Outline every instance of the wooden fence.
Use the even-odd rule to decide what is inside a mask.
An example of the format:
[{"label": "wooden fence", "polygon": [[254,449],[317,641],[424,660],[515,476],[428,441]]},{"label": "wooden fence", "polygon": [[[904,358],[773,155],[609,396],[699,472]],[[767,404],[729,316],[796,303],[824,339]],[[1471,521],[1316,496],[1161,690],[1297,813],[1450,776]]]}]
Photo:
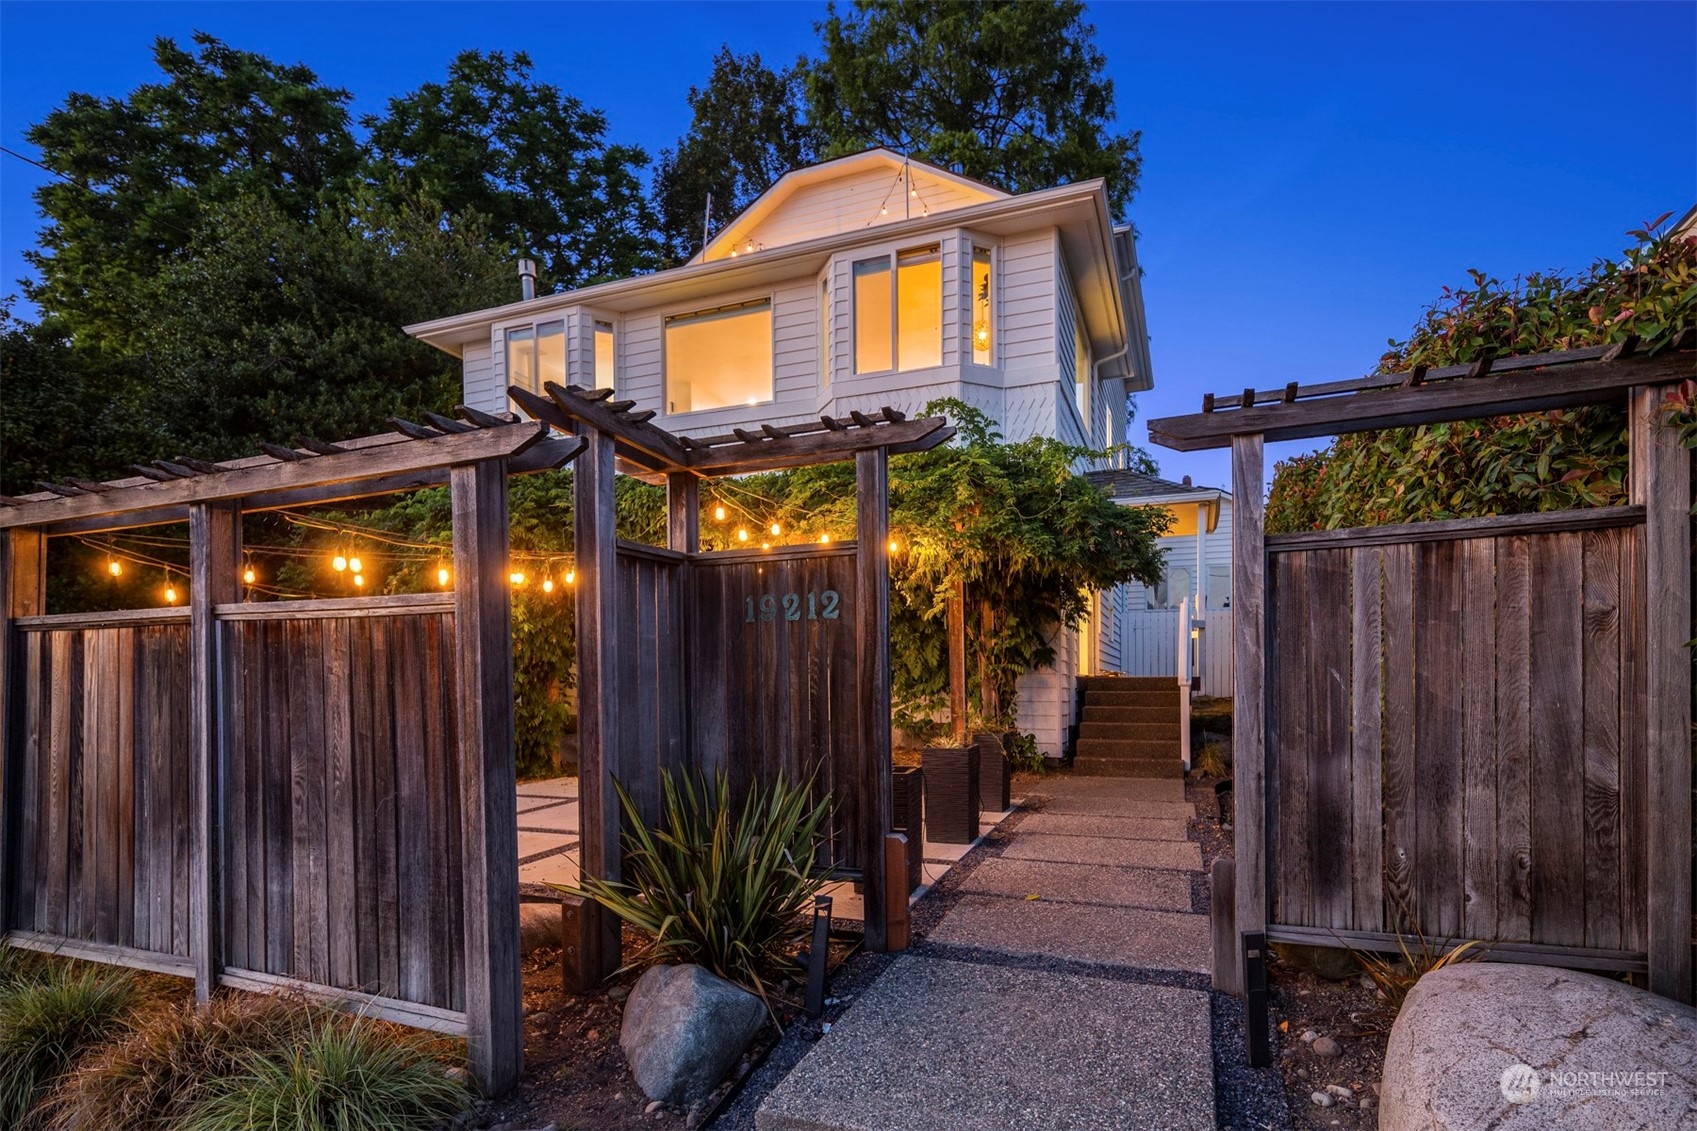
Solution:
[{"label": "wooden fence", "polygon": [[1268,537],[1268,868],[1273,879],[1272,930],[1378,934],[1412,927],[1442,938],[1468,938],[1583,951],[1566,957],[1609,968],[1645,968],[1643,670],[1639,663],[1644,607],[1637,594],[1643,508],[1623,508]]}]

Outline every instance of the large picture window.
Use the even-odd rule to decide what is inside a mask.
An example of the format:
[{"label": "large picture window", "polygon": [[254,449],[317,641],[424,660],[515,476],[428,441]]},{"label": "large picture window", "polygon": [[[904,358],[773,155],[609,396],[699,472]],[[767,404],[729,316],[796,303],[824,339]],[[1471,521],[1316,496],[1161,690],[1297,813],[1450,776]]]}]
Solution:
[{"label": "large picture window", "polygon": [[769,299],[671,317],[665,320],[665,376],[668,413],[682,413],[738,405],[754,405],[774,399],[772,309]]},{"label": "large picture window", "polygon": [[942,365],[942,273],[939,249],[936,245],[857,262],[853,264],[855,373],[862,374],[930,368]]},{"label": "large picture window", "polygon": [[563,321],[552,321],[528,327],[511,328],[505,334],[507,382],[540,392],[547,382],[566,384],[565,339],[565,325]]}]

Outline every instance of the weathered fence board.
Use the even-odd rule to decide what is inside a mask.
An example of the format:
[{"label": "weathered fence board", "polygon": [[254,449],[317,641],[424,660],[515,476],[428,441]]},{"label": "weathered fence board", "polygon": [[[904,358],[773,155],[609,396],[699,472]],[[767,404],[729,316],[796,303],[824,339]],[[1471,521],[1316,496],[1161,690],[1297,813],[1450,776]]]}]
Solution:
[{"label": "weathered fence board", "polygon": [[1641,884],[1642,758],[1634,716],[1640,693],[1632,583],[1641,570],[1635,525],[1527,533],[1507,523],[1498,537],[1475,529],[1453,540],[1275,545],[1269,554],[1270,616],[1268,773],[1273,920],[1279,927],[1368,932],[1406,928],[1405,911],[1428,936],[1498,940],[1610,953],[1642,950],[1645,926]]},{"label": "weathered fence board", "polygon": [[11,904],[18,930],[181,957],[189,954],[186,915],[190,856],[188,827],[188,631],[185,617],[170,622],[109,627],[25,628],[16,633],[17,693],[23,721],[16,733],[21,768],[17,867],[12,876]]},{"label": "weathered fence board", "polygon": [[235,718],[253,723],[235,730],[227,753],[230,865],[224,896],[230,968],[463,1011],[459,791],[454,750],[454,662],[451,612],[388,610],[391,615],[229,620],[220,625]]},{"label": "weathered fence board", "polygon": [[831,791],[834,809],[822,863],[854,871],[865,865],[853,831],[859,827],[861,798],[856,786],[863,754],[848,723],[858,708],[853,610],[856,556],[854,543],[839,543],[829,548],[700,556],[690,566],[695,599],[690,629],[696,679],[691,692],[694,753],[703,769],[727,768],[737,793],[782,773],[793,781],[813,775],[818,792]]}]

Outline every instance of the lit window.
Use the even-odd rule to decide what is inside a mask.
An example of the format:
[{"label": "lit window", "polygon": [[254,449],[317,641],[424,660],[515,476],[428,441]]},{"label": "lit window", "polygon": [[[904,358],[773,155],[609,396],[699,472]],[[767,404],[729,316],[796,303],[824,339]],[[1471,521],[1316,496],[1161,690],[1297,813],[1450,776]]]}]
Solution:
[{"label": "lit window", "polygon": [[566,383],[564,321],[554,321],[533,326],[509,329],[505,334],[507,377],[508,383],[541,392],[546,382]]},{"label": "lit window", "polygon": [[774,399],[773,370],[772,307],[768,299],[710,311],[667,317],[665,324],[665,363],[668,413],[682,413],[738,405],[753,405]]},{"label": "lit window", "polygon": [[974,248],[972,270],[972,308],[974,312],[972,330],[972,357],[975,364],[990,365],[993,360],[992,348],[994,332],[992,305],[992,280],[991,253],[988,249]]},{"label": "lit window", "polygon": [[1075,393],[1080,417],[1084,424],[1087,436],[1090,431],[1088,385],[1090,366],[1090,352],[1088,342],[1080,313],[1075,306],[1074,311],[1075,365]]},{"label": "lit window", "polygon": [[914,370],[939,366],[942,362],[942,274],[939,248],[933,246],[854,263],[855,367],[856,374]]},{"label": "lit window", "polygon": [[594,324],[594,352],[593,356],[594,374],[594,387],[600,389],[613,389],[615,384],[614,369],[614,329],[610,322],[596,320]]}]

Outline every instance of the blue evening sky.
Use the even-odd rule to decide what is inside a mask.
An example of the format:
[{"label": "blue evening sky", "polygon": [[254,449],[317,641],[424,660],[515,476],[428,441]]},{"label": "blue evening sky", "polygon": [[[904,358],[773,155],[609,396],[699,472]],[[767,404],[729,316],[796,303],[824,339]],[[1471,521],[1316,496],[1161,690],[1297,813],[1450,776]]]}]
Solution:
[{"label": "blue evening sky", "polygon": [[[1469,266],[1508,276],[1531,269],[1575,269],[1626,246],[1625,229],[1697,202],[1697,4],[1097,4],[1090,11],[1114,80],[1121,123],[1143,131],[1144,174],[1130,214],[1140,230],[1156,389],[1140,398],[1143,417],[1196,411],[1202,392],[1358,375],[1372,366],[1390,336],[1402,336],[1444,283],[1463,281]],[[150,41],[203,28],[237,46],[312,66],[324,80],[353,92],[355,113],[381,109],[385,98],[441,76],[452,54],[467,48],[529,50],[541,76],[607,113],[613,138],[658,152],[687,126],[686,88],[705,79],[712,52],[723,42],[779,63],[814,49],[822,4],[360,3],[6,3],[0,4],[0,145],[31,152],[21,135],[72,90],[117,96],[154,77]],[[10,157],[0,157],[0,293],[12,292],[39,223],[29,193],[46,175]],[[1223,484],[1228,462],[1217,453],[1187,455],[1157,450],[1164,474]]]}]

